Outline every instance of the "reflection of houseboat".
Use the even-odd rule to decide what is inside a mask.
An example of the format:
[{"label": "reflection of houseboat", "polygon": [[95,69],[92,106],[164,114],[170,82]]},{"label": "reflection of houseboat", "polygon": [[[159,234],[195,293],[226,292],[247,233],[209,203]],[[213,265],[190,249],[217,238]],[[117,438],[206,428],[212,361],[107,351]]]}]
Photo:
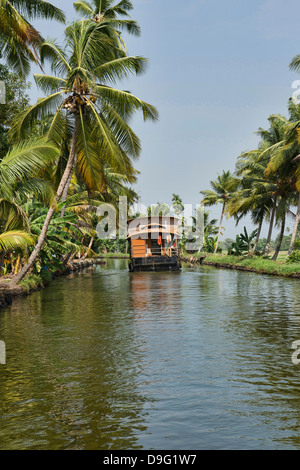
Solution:
[{"label": "reflection of houseboat", "polygon": [[178,239],[181,237],[178,229],[178,220],[176,217],[156,216],[148,216],[128,220],[128,238],[131,262],[130,263],[130,271],[173,270],[179,270],[181,266],[178,257]]}]

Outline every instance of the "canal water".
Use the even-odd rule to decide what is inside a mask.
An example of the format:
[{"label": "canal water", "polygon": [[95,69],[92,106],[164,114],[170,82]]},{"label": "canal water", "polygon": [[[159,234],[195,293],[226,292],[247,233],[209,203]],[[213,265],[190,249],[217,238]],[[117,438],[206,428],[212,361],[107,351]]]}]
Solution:
[{"label": "canal water", "polygon": [[12,306],[0,311],[0,339],[6,343],[6,365],[0,365],[0,449],[87,449],[96,450],[259,449],[300,449],[300,366],[292,362],[292,343],[300,339],[300,281],[204,267],[194,268],[184,267],[180,273],[129,273],[125,260],[111,260],[104,266],[98,266],[54,281],[50,287],[22,299],[16,299]]}]

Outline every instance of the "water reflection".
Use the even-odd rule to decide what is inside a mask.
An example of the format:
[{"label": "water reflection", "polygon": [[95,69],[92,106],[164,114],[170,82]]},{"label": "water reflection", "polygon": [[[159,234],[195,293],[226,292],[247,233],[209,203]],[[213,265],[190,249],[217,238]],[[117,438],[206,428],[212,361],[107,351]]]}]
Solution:
[{"label": "water reflection", "polygon": [[129,284],[132,300],[132,306],[136,315],[139,317],[144,317],[150,310],[157,313],[161,316],[168,315],[178,311],[178,309],[182,304],[182,299],[181,280],[180,273],[176,272],[169,272],[167,277],[165,273],[140,272],[142,273],[132,273],[129,277]]},{"label": "water reflection", "polygon": [[83,274],[59,280],[48,289],[16,302],[1,318],[1,328],[8,346],[8,363],[1,372],[0,384],[1,404],[0,448],[5,449],[31,448],[80,449],[138,448],[135,430],[144,431],[143,404],[146,398],[137,392],[137,371],[134,364],[135,351],[132,346],[133,326],[131,316],[124,308],[126,284],[109,275],[94,277],[90,274]]},{"label": "water reflection", "polygon": [[0,368],[0,449],[233,449],[299,449],[300,398],[299,393],[300,366],[293,365],[291,359],[293,341],[300,338],[300,289],[298,281],[204,267],[197,269],[184,268],[181,273],[129,273],[125,260],[115,260],[92,269],[56,280],[50,287],[18,301],[0,313],[0,336],[7,344],[7,365]]}]

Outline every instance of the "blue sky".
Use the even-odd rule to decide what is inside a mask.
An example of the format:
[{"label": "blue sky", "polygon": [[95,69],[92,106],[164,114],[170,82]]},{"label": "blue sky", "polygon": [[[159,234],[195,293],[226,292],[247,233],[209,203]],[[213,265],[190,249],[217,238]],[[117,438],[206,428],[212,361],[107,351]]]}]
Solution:
[{"label": "blue sky", "polygon": [[[211,188],[209,182],[225,169],[233,171],[237,156],[244,151],[256,148],[258,140],[254,133],[260,127],[268,127],[267,117],[276,112],[287,116],[287,102],[293,92],[292,86],[293,80],[300,80],[300,75],[289,70],[289,63],[296,54],[300,53],[299,2],[295,0],[217,0],[184,0],[133,0],[134,6],[131,17],[139,22],[142,32],[141,37],[125,36],[130,55],[141,55],[150,59],[146,75],[135,77],[119,85],[159,108],[160,120],[156,123],[144,123],[141,116],[136,116],[131,125],[142,141],[142,154],[136,166],[141,173],[136,189],[141,194],[141,202],[146,205],[154,204],[159,201],[170,203],[173,192],[179,194],[185,204],[198,204],[202,200],[199,191]],[[37,28],[46,36],[62,40],[64,28],[56,23],[34,21]],[[69,21],[76,17],[72,0],[61,2],[53,0],[52,3],[63,8]],[[244,221],[236,229],[234,220],[224,221],[225,230],[224,237],[232,237],[243,229]],[[40,95],[32,85],[31,95],[33,102]],[[220,211],[214,206],[211,210],[211,217],[219,217]],[[267,229],[266,223],[263,236]]]}]

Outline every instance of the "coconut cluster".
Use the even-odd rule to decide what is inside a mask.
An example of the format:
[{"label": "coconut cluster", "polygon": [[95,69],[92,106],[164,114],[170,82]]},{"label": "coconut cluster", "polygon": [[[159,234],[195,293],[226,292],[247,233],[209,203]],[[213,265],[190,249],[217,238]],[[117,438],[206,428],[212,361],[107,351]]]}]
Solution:
[{"label": "coconut cluster", "polygon": [[79,114],[79,111],[80,107],[89,107],[91,104],[96,102],[96,96],[90,93],[77,93],[75,92],[65,100],[64,104],[64,108],[72,114]]}]

